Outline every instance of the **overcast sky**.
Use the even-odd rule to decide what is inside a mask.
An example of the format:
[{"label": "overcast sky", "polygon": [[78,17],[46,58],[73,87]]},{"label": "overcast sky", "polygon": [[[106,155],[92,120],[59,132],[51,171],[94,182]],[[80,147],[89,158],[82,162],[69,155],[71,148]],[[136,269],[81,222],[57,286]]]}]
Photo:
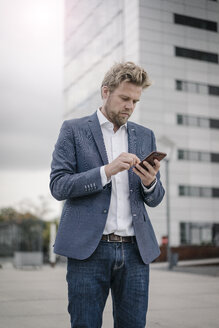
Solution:
[{"label": "overcast sky", "polygon": [[0,0],[0,207],[18,205],[26,199],[37,202],[39,196],[47,197],[51,207],[54,211],[54,215],[60,207],[56,201],[50,199],[48,185],[48,178],[52,152],[62,120],[63,101],[62,97],[63,67],[63,0]]}]

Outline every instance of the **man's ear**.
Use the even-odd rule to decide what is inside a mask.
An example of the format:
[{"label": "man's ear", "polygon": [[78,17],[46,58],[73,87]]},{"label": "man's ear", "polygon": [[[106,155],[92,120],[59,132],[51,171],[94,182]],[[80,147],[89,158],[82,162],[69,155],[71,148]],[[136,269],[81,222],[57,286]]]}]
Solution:
[{"label": "man's ear", "polygon": [[107,99],[107,98],[109,94],[109,88],[107,86],[103,86],[101,89],[102,97],[103,99]]}]

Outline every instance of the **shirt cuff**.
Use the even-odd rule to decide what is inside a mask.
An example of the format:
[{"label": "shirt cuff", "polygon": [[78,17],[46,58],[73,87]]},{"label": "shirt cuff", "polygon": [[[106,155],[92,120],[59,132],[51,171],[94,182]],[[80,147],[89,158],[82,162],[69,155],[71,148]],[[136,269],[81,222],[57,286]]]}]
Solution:
[{"label": "shirt cuff", "polygon": [[147,187],[143,185],[143,184],[142,182],[142,186],[143,188],[145,193],[149,193],[153,191],[157,183],[157,178],[153,185],[149,188],[147,188]]},{"label": "shirt cuff", "polygon": [[105,172],[104,166],[103,166],[101,167],[100,168],[100,172],[102,185],[103,187],[111,181],[111,178],[109,179],[108,180]]}]

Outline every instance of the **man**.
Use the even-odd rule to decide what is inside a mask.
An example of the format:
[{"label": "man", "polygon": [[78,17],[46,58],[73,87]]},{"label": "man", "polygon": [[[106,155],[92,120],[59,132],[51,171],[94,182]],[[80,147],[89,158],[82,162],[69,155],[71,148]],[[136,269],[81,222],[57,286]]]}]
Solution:
[{"label": "man", "polygon": [[99,328],[102,324],[102,315],[107,297],[111,288],[113,304],[114,328],[145,328],[148,297],[149,263],[159,255],[159,248],[145,206],[155,207],[160,203],[164,195],[164,190],[160,181],[159,169],[160,165],[156,159],[154,167],[144,161],[146,169],[137,164],[156,148],[154,135],[152,131],[144,127],[128,121],[141,95],[143,89],[150,85],[147,74],[142,68],[130,62],[116,64],[107,72],[103,81],[101,90],[103,102],[102,107],[90,116],[64,122],[53,154],[50,188],[53,196],[59,200],[66,200],[63,210],[55,245],[55,253],[68,257],[67,271],[68,293],[69,303],[68,308],[71,318],[71,327],[80,327]]}]

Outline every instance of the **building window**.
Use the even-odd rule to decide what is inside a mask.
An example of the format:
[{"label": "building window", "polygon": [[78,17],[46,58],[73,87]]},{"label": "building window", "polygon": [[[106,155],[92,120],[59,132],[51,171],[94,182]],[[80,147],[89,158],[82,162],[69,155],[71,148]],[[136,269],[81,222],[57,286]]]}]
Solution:
[{"label": "building window", "polygon": [[193,116],[189,116],[187,117],[188,125],[193,126],[199,126],[199,117]]},{"label": "building window", "polygon": [[213,198],[211,197],[218,198],[219,196],[219,188],[204,187],[196,186],[180,185],[179,188],[179,196],[194,197],[202,197]]},{"label": "building window", "polygon": [[192,49],[177,47],[175,47],[175,55],[178,57],[182,57],[197,60],[209,62],[216,63],[218,63],[218,54],[209,52],[200,51]]},{"label": "building window", "polygon": [[[200,192],[200,197],[205,197],[209,198],[213,196],[213,189],[206,187],[201,187],[199,188]],[[219,195],[217,196],[215,197],[219,197]]]},{"label": "building window", "polygon": [[208,94],[209,93],[208,89],[208,85],[204,84],[196,83],[197,85],[197,93],[204,94]]},{"label": "building window", "polygon": [[181,222],[180,225],[180,244],[187,244],[187,232],[186,230],[187,226],[185,222]]},{"label": "building window", "polygon": [[207,94],[217,96],[219,96],[219,86],[208,85],[203,83],[193,82],[181,80],[175,80],[175,86],[176,90],[181,91],[194,93],[203,94]]},{"label": "building window", "polygon": [[184,15],[174,14],[174,23],[177,24],[198,28],[211,31],[216,31],[217,33],[217,23],[213,21],[206,20]]},{"label": "building window", "polygon": [[190,115],[184,114],[177,114],[176,119],[177,117],[177,123],[178,125],[193,126],[205,128],[210,128],[219,129],[219,121],[218,119],[214,119],[202,117],[198,117]]},{"label": "building window", "polygon": [[207,152],[199,152],[199,160],[202,162],[211,162],[211,153]]},{"label": "building window", "polygon": [[197,151],[180,149],[178,151],[178,159],[180,160],[197,161],[206,162],[210,162],[219,163],[219,153],[214,153]]},{"label": "building window", "polygon": [[219,246],[219,223],[213,223],[212,229],[212,233],[213,245],[215,246]]},{"label": "building window", "polygon": [[176,90],[178,90],[182,91],[183,89],[183,81],[178,80],[174,81],[176,82]]},{"label": "building window", "polygon": [[219,127],[219,120],[217,119],[211,119],[209,120],[210,124],[210,128],[214,128],[218,129]]},{"label": "building window", "polygon": [[189,222],[181,222],[180,225],[180,241],[182,245],[209,245],[213,244],[214,238],[213,231],[214,231],[213,227],[214,225],[213,223],[209,223]]},{"label": "building window", "polygon": [[188,87],[187,88],[188,92],[194,93],[198,93],[198,85],[195,83],[190,83],[192,82],[188,83]]},{"label": "building window", "polygon": [[188,125],[184,123],[184,119],[185,115],[178,114],[177,117],[177,124],[180,125]]},{"label": "building window", "polygon": [[219,163],[219,153],[212,153],[210,154],[211,158],[211,162]]},{"label": "building window", "polygon": [[186,156],[186,151],[182,150],[178,150],[178,159],[181,160],[186,160],[187,159]]},{"label": "building window", "polygon": [[219,188],[212,188],[212,195],[214,198],[218,198],[219,196]]},{"label": "building window", "polygon": [[219,87],[217,86],[210,86],[209,84],[208,88],[208,92],[210,95],[214,95],[219,96]]},{"label": "building window", "polygon": [[209,119],[201,117],[200,116],[198,122],[199,124],[198,125],[199,127],[208,128],[210,125]]}]

